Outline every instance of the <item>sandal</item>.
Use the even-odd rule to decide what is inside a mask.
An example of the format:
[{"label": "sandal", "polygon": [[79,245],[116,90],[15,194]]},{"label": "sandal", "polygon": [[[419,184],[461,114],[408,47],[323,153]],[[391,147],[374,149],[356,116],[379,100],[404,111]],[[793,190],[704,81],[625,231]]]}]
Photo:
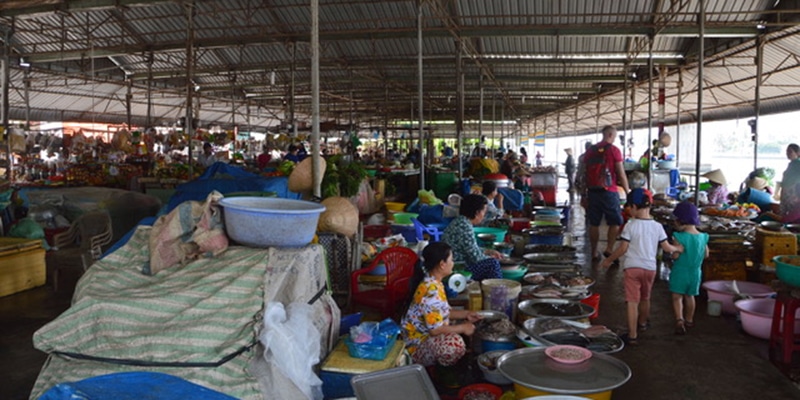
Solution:
[{"label": "sandal", "polygon": [[638,330],[639,332],[643,332],[647,331],[650,327],[650,322],[649,320],[645,322],[647,323],[642,324],[638,324]]},{"label": "sandal", "polygon": [[636,346],[639,344],[638,337],[634,338],[631,338],[627,333],[619,336],[619,337],[626,345],[631,346]]},{"label": "sandal", "polygon": [[681,319],[676,322],[675,333],[677,335],[685,335],[687,332],[686,328],[684,324],[684,321]]},{"label": "sandal", "polygon": [[687,328],[693,328],[695,325],[696,324],[692,321],[690,321],[686,320],[685,322],[684,320],[684,326]]}]

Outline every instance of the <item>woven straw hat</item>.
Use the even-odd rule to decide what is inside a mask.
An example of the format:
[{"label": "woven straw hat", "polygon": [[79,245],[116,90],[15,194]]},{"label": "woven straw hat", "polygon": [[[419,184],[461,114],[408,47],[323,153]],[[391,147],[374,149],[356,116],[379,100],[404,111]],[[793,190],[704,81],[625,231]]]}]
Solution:
[{"label": "woven straw hat", "polygon": [[[289,177],[288,182],[288,188],[289,190],[297,193],[310,191],[313,189],[312,170],[312,157],[308,157],[296,165]],[[326,170],[326,163],[325,159],[320,157],[319,176],[323,176]]]},{"label": "woven straw hat", "polygon": [[759,177],[755,177],[751,179],[749,179],[745,182],[746,186],[755,189],[759,190],[763,190],[768,186],[768,182],[764,179]]},{"label": "woven straw hat", "polygon": [[722,185],[727,185],[727,182],[725,177],[723,173],[720,169],[716,169],[708,172],[702,175],[703,177],[707,178],[711,181]]}]

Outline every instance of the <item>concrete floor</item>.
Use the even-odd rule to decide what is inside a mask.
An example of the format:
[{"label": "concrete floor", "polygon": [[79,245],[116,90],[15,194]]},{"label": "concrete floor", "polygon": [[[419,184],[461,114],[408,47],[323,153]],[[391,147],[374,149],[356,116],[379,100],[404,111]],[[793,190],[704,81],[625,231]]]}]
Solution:
[{"label": "concrete floor", "polygon": [[[633,371],[631,381],[614,391],[614,400],[733,399],[800,399],[800,388],[768,361],[766,341],[751,337],[742,332],[733,316],[711,317],[705,314],[706,303],[702,295],[698,300],[697,326],[684,336],[673,335],[674,324],[667,282],[657,280],[653,292],[651,328],[640,336],[640,346],[627,348],[614,355],[627,363]],[[33,348],[31,340],[33,332],[69,307],[70,293],[57,294],[47,286],[0,298],[0,374],[3,378],[0,388],[0,399],[27,399],[37,375],[46,358],[44,354]],[[625,307],[621,283],[622,271],[618,267],[605,271],[599,270],[589,262],[584,262],[584,273],[596,278],[595,290],[601,295],[600,317],[593,323],[603,324],[613,329],[625,329]],[[574,244],[581,250],[583,259],[588,260],[582,209],[576,206],[572,211],[571,228],[574,235]],[[559,190],[559,200],[563,205],[565,191]],[[799,367],[792,371],[798,377]]]}]

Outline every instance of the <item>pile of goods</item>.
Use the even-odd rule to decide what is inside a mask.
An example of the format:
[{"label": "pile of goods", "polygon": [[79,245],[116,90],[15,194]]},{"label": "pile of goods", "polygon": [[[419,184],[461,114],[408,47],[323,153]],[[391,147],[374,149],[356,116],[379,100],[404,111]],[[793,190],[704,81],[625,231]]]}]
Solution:
[{"label": "pile of goods", "polygon": [[701,209],[701,213],[706,215],[713,216],[731,218],[742,218],[751,219],[757,217],[761,210],[758,205],[751,203],[735,203],[733,204],[726,204],[718,206],[705,207]]},{"label": "pile of goods", "polygon": [[567,345],[572,345],[582,347],[594,351],[604,353],[612,353],[620,350],[625,345],[620,338],[612,331],[605,326],[601,325],[590,325],[577,323],[573,321],[567,321],[556,318],[540,318],[538,319],[526,321],[525,326],[526,331],[534,337],[546,344]]}]

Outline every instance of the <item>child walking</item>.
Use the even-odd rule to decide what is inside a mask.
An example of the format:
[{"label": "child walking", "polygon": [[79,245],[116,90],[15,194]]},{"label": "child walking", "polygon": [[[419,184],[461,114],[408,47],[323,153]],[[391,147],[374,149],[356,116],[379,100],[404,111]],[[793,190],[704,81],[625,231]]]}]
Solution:
[{"label": "child walking", "polygon": [[630,208],[632,217],[623,228],[619,238],[618,245],[611,255],[604,259],[600,265],[604,268],[608,268],[615,261],[621,257],[624,275],[625,298],[627,305],[627,314],[628,334],[622,338],[630,345],[638,345],[638,331],[644,331],[649,327],[650,297],[657,269],[657,252],[659,246],[666,252],[682,251],[682,247],[670,245],[664,227],[650,216],[650,207],[652,203],[652,194],[648,189],[638,188],[630,191],[627,197],[627,204]]},{"label": "child walking", "polygon": [[694,204],[687,202],[682,202],[677,205],[673,212],[676,222],[676,230],[673,234],[674,240],[683,247],[683,251],[674,261],[670,277],[669,286],[672,293],[672,301],[676,322],[675,334],[682,335],[686,333],[687,329],[694,326],[693,319],[696,307],[695,298],[699,293],[702,272],[701,270],[703,259],[708,257],[709,253],[708,245],[709,235],[698,231],[696,227],[699,223],[698,210]]}]

